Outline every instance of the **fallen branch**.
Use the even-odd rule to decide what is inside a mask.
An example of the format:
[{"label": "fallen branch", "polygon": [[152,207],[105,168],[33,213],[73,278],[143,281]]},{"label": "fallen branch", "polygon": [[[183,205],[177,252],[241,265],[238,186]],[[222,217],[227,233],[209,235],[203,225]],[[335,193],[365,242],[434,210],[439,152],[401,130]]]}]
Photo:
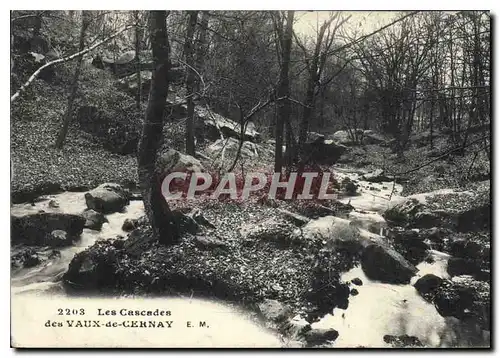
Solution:
[{"label": "fallen branch", "polygon": [[112,35],[88,48],[76,53],[69,56],[51,61],[37,69],[23,85],[19,89],[13,96],[12,94],[10,101],[11,103],[16,100],[39,75],[45,69],[56,64],[66,62],[81,56],[93,50],[99,46],[107,42],[125,31],[134,27],[135,26],[130,25],[125,27]]}]

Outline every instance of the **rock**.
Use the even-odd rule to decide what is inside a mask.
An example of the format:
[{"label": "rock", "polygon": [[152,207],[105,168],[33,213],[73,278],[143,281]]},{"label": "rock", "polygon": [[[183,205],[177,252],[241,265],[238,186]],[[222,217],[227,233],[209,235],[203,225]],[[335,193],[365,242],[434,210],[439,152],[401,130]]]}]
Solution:
[{"label": "rock", "polygon": [[274,322],[280,322],[286,320],[291,315],[292,311],[290,307],[276,300],[270,299],[266,299],[257,305],[259,313],[267,320]]},{"label": "rock", "polygon": [[418,269],[415,267],[402,256],[393,249],[389,247],[376,244],[371,244],[364,248],[361,258],[361,265],[363,270],[367,277],[373,280],[377,280],[388,283],[409,283],[411,278],[415,275]]},{"label": "rock", "polygon": [[439,287],[443,280],[443,279],[435,275],[431,274],[427,274],[422,277],[418,279],[414,286],[418,293],[423,296],[425,294],[430,293],[434,291]]},{"label": "rock", "polygon": [[361,279],[359,278],[355,278],[350,281],[355,285],[359,286],[363,285],[363,283]]},{"label": "rock", "polygon": [[[195,112],[199,119],[195,128],[195,134],[197,138],[201,138],[202,140],[215,141],[221,138],[221,132],[224,139],[231,138],[239,140],[240,138],[241,129],[240,124],[213,111],[209,111],[205,106],[195,106]],[[251,121],[247,125],[244,135],[244,141],[254,142],[255,143],[260,141],[261,137],[260,133],[255,130],[255,127]]]},{"label": "rock", "polygon": [[333,216],[325,216],[309,222],[301,228],[295,229],[292,235],[292,240],[295,242],[300,242],[304,244],[313,244],[318,242],[322,243],[328,248],[345,249],[354,253],[360,251],[366,239],[361,236],[359,229],[352,225],[349,220],[343,219]]},{"label": "rock", "polygon": [[490,192],[489,186],[479,188],[475,192],[469,191],[456,191],[449,189],[439,190],[432,192],[413,195],[408,197],[385,212],[384,216],[387,220],[399,225],[415,228],[427,228],[438,227],[463,232],[479,230],[485,230],[489,231],[491,219],[490,211],[491,207]]},{"label": "rock", "polygon": [[395,233],[393,238],[395,247],[397,251],[401,253],[408,261],[415,265],[423,261],[427,255],[427,253],[430,248],[428,244],[424,242],[423,237],[419,235],[419,232],[414,230],[408,230],[404,231]]},{"label": "rock", "polygon": [[122,230],[126,232],[129,232],[137,228],[137,221],[138,220],[126,218],[128,219],[125,219],[122,226]]},{"label": "rock", "polygon": [[36,253],[32,253],[34,254],[27,255],[24,260],[23,265],[26,268],[30,268],[36,266],[42,262]]},{"label": "rock", "polygon": [[50,200],[48,204],[49,207],[52,208],[59,208],[59,203],[55,200]]},{"label": "rock", "polygon": [[243,224],[239,229],[239,233],[243,240],[253,244],[259,241],[259,240],[270,241],[286,246],[291,243],[291,237],[292,233],[295,228],[293,224],[278,218],[272,217],[256,223]]},{"label": "rock", "polygon": [[68,236],[68,235],[65,231],[61,230],[55,230],[48,234],[46,240],[46,244],[51,247],[61,247],[68,246],[72,244],[72,238]]},{"label": "rock", "polygon": [[278,211],[283,214],[284,217],[295,225],[299,227],[304,225],[308,223],[310,219],[306,217],[296,213],[294,213],[284,209],[278,208]]},{"label": "rock", "polygon": [[118,259],[119,252],[112,243],[105,240],[98,241],[91,247],[75,255],[71,261],[67,270],[62,277],[64,285],[68,288],[74,288],[80,290],[105,289],[108,287],[113,287],[116,283],[116,263]]},{"label": "rock", "polygon": [[387,182],[392,181],[392,179],[385,175],[383,170],[381,169],[377,169],[372,172],[363,175],[362,178],[367,181],[370,182],[378,183],[383,182]]},{"label": "rock", "polygon": [[384,335],[383,340],[387,343],[391,344],[394,348],[400,348],[419,347],[423,347],[423,345],[420,340],[416,337],[407,335],[406,334],[404,335],[397,336],[389,335]]},{"label": "rock", "polygon": [[351,224],[357,227],[362,228],[368,231],[376,234],[380,234],[381,230],[387,227],[385,220],[379,214],[370,212],[366,212],[362,213],[357,211],[351,211],[348,216],[348,218],[351,222]]},{"label": "rock", "polygon": [[[138,78],[137,73],[133,73],[129,75],[122,78],[118,80],[119,85],[127,91],[131,96],[136,96],[138,92],[137,88],[138,84]],[[140,74],[141,80],[141,93],[147,95],[151,84],[152,74],[152,70],[141,70]]]},{"label": "rock", "polygon": [[318,141],[323,142],[325,139],[325,135],[319,133],[313,132],[308,132],[306,142],[313,142]]},{"label": "rock", "polygon": [[294,211],[310,219],[317,219],[321,217],[331,215],[343,218],[347,217],[350,212],[354,210],[353,206],[349,204],[345,204],[337,200],[328,200],[328,206],[321,205],[311,200],[307,201],[300,202],[298,201],[293,201],[292,203]]},{"label": "rock", "polygon": [[452,232],[453,231],[442,228],[433,227],[429,229],[424,229],[420,230],[420,235],[425,239],[435,244],[441,245],[442,246],[444,238],[451,234]]},{"label": "rock", "polygon": [[169,174],[167,173],[180,172],[190,173],[197,172],[203,172],[204,168],[201,162],[197,159],[189,155],[185,154],[173,149],[168,149],[168,150],[160,154],[157,161],[157,167],[156,169],[158,173]]},{"label": "rock", "polygon": [[[108,70],[118,77],[124,77],[133,74],[136,70],[137,62],[135,50],[130,50],[120,54],[108,53],[104,51],[94,57],[91,64],[96,68]],[[140,65],[142,70],[152,70],[153,68],[152,56],[150,51],[141,51],[139,54]]]},{"label": "rock", "polygon": [[[232,137],[228,137],[223,140],[221,139],[216,140],[215,142],[206,148],[207,153],[213,158],[217,158],[218,160],[222,160],[222,153],[224,150],[224,158],[234,160],[238,150],[240,144],[238,140]],[[240,158],[245,159],[250,159],[259,157],[259,152],[263,150],[261,147],[254,143],[249,141],[245,141],[241,149],[240,154]]]},{"label": "rock", "polygon": [[354,288],[350,290],[350,295],[355,296],[359,294],[359,291],[356,289]]},{"label": "rock", "polygon": [[448,260],[447,271],[451,277],[455,276],[464,275],[473,275],[471,276],[481,275],[481,268],[479,264],[474,260],[467,259],[463,258],[457,258],[453,257]]},{"label": "rock", "polygon": [[59,182],[52,181],[46,181],[34,186],[25,187],[21,189],[16,189],[12,188],[11,197],[11,203],[16,204],[29,202],[33,202],[42,195],[54,194],[62,192],[63,190]]},{"label": "rock", "polygon": [[491,308],[490,305],[490,287],[489,283],[474,280],[468,276],[463,276],[452,281],[446,280],[440,285],[436,293],[431,299],[440,314],[445,317],[452,316],[462,320],[467,319],[470,323],[474,322],[480,325],[482,329],[491,330],[490,321]]},{"label": "rock", "polygon": [[359,131],[354,130],[352,131],[341,130],[336,132],[328,138],[342,145],[346,146],[350,146],[356,144],[356,135],[360,136],[360,133],[362,136],[362,131],[363,130]]},{"label": "rock", "polygon": [[354,196],[357,195],[357,190],[359,186],[353,181],[350,178],[346,177],[342,180],[341,184],[341,188],[343,188],[346,194],[350,196]]},{"label": "rock", "polygon": [[125,206],[129,204],[128,194],[120,185],[112,183],[105,183],[85,194],[85,200],[88,208],[105,214],[122,211]]},{"label": "rock", "polygon": [[336,163],[343,154],[347,151],[347,147],[332,140],[323,140],[319,136],[315,141],[307,142],[303,144],[303,152],[304,160],[309,164],[315,163],[318,164],[332,165]]},{"label": "rock", "polygon": [[23,267],[28,268],[36,266],[41,264],[49,260],[60,258],[61,256],[60,252],[56,250],[36,247],[24,247],[19,250],[15,249],[13,250],[18,252],[12,254],[11,259],[11,267],[16,267],[18,268]]},{"label": "rock", "polygon": [[335,329],[314,328],[304,333],[304,337],[309,346],[322,344],[328,341],[332,342],[338,338],[339,334]]},{"label": "rock", "polygon": [[90,209],[83,211],[82,215],[85,219],[86,220],[84,226],[86,228],[88,228],[94,230],[101,230],[103,224],[108,221],[105,216],[101,213],[91,209]]},{"label": "rock", "polygon": [[60,213],[37,213],[18,216],[11,216],[11,240],[12,244],[23,243],[32,246],[48,246],[54,244],[53,238],[51,235],[54,230],[62,230],[67,234],[68,240],[76,238],[82,233],[85,223],[85,219],[80,215]]},{"label": "rock", "polygon": [[461,240],[456,240],[451,242],[450,247],[450,252],[453,256],[470,259],[476,259],[481,258],[482,252],[482,247],[479,243],[463,239]]},{"label": "rock", "polygon": [[228,246],[227,245],[224,241],[217,239],[213,237],[201,236],[197,235],[196,237],[195,235],[194,241],[197,247],[203,250],[211,250],[217,248],[225,248]]},{"label": "rock", "polygon": [[285,321],[280,328],[280,331],[285,333],[289,337],[294,338],[298,338],[304,335],[307,331],[311,330],[311,325],[303,318],[299,315],[292,318]]}]

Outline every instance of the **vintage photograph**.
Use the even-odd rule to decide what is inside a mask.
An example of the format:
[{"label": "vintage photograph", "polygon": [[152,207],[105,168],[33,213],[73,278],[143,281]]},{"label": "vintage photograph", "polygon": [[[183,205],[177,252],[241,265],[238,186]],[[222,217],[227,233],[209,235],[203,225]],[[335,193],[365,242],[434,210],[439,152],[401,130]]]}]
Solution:
[{"label": "vintage photograph", "polygon": [[146,10],[122,11],[80,10],[14,10],[10,19],[11,347],[16,348],[374,348],[395,349],[444,348],[491,348],[491,74],[491,15],[489,10],[419,11],[284,11]]}]

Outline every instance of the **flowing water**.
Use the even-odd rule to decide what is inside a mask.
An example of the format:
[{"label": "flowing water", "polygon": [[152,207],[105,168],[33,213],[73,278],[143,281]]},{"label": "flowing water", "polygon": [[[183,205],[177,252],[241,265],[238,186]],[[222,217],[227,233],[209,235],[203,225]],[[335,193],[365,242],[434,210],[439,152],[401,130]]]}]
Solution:
[{"label": "flowing water", "polygon": [[[105,297],[95,298],[69,297],[65,292],[59,279],[66,270],[74,255],[100,240],[126,234],[121,228],[125,218],[137,219],[145,213],[142,201],[131,201],[124,211],[107,215],[108,223],[105,223],[100,231],[84,229],[80,239],[74,246],[60,249],[61,257],[33,268],[18,269],[11,271],[12,320],[13,344],[17,346],[30,347],[121,347],[125,341],[127,347],[280,347],[289,344],[278,335],[263,327],[254,314],[224,302],[193,298],[166,297],[162,299],[155,298]],[[61,307],[84,307],[87,311],[85,319],[103,319],[96,316],[97,310],[114,309],[121,307],[143,309],[165,307],[172,312],[175,329],[166,337],[163,329],[143,328],[144,334],[138,335],[136,329],[121,329],[117,335],[116,329],[101,329],[98,335],[94,334],[83,335],[77,330],[63,329],[64,340],[58,339],[57,328],[41,329],[44,321],[49,318],[56,320],[61,317],[53,316]],[[47,200],[39,201],[33,206],[29,204],[16,204],[11,207],[11,214],[16,215],[36,213],[42,210],[49,212],[81,213],[86,207],[84,193],[67,192],[59,194],[47,196]],[[194,333],[185,327],[188,320],[197,323],[203,321],[210,325],[210,329],[199,330]],[[47,314],[46,319],[39,320],[41,307]],[[54,200],[59,204],[59,208],[52,208],[49,204],[50,200]],[[82,317],[68,317],[77,319]]]},{"label": "flowing water", "polygon": [[[389,347],[383,340],[384,335],[404,335],[417,336],[426,347],[445,347],[467,345],[471,335],[479,335],[453,317],[441,317],[433,305],[422,299],[412,285],[420,277],[428,273],[432,273],[447,279],[446,266],[449,255],[432,250],[433,263],[423,262],[416,267],[420,270],[409,285],[387,284],[370,280],[364,274],[361,268],[357,267],[343,274],[342,278],[347,281],[357,277],[363,281],[363,285],[355,286],[360,294],[349,297],[349,306],[346,310],[336,309],[316,323],[312,327],[333,328],[339,332],[339,338],[333,343],[333,347]],[[161,300],[156,298],[129,299],[125,298],[86,299],[85,305],[97,305],[105,307],[117,302],[126,307],[137,304],[153,307],[166,304],[175,312],[195,312],[195,317],[201,317],[218,327],[197,335],[194,344],[190,331],[176,330],[175,338],[167,339],[168,345],[178,347],[194,345],[208,347],[279,347],[288,345],[279,336],[262,327],[256,320],[253,314],[219,301],[210,301],[193,298],[176,298],[168,297]],[[76,299],[66,296],[58,279],[66,270],[73,256],[98,240],[127,234],[120,229],[125,218],[137,218],[144,214],[142,201],[132,201],[124,212],[107,215],[108,223],[104,224],[101,231],[84,229],[80,241],[71,247],[61,249],[61,257],[36,268],[12,270],[11,289],[13,297],[13,329],[16,325],[16,316],[22,321],[36,313],[29,311],[39,307],[54,307]],[[402,200],[402,185],[391,183],[369,183],[360,179],[361,174],[348,169],[337,168],[336,175],[341,179],[346,176],[358,182],[360,195],[341,199],[345,203],[350,203],[355,209],[348,218],[357,226],[375,235],[383,235],[387,225],[381,214],[392,205]],[[138,336],[124,330],[117,339],[112,330],[87,341],[80,335],[68,335],[65,340],[70,346],[117,346],[125,341],[129,347],[165,347],[165,338],[156,333],[150,333],[145,341]],[[73,213],[81,213],[85,208],[84,194],[68,192],[50,196],[45,200],[32,204],[20,204],[11,206],[12,214],[34,213],[40,210]],[[474,339],[487,345],[489,338],[487,332],[479,332],[484,336]],[[60,206],[56,209],[49,207],[49,200],[56,200]],[[30,332],[27,326],[21,332]],[[28,334],[26,342],[31,340]]]}]

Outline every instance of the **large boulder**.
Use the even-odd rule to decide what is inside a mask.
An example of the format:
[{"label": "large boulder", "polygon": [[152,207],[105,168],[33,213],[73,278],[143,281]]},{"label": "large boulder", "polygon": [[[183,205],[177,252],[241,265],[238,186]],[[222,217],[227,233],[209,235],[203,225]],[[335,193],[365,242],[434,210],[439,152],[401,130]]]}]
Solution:
[{"label": "large boulder", "polygon": [[[119,85],[124,89],[131,95],[133,96],[137,95],[138,91],[138,78],[137,73],[133,73],[118,80]],[[143,98],[147,98],[148,95],[152,77],[152,70],[143,70],[140,72],[141,86],[141,91]]]},{"label": "large boulder", "polygon": [[364,248],[361,258],[361,265],[364,272],[368,278],[388,283],[394,283],[398,284],[409,283],[411,278],[415,275],[418,269],[409,262],[401,255],[391,248],[385,245],[371,244]]},{"label": "large boulder", "polygon": [[347,147],[333,140],[329,139],[325,140],[324,137],[317,137],[316,139],[311,141],[307,141],[303,146],[303,150],[304,160],[309,164],[313,163],[324,164],[332,165],[336,163],[343,154],[347,151]]},{"label": "large boulder", "polygon": [[[11,217],[11,240],[12,244],[22,243],[27,245],[46,246],[61,246],[60,243],[70,244],[75,239],[82,233],[86,219],[80,215],[60,213],[43,213],[31,214]],[[66,237],[61,240],[62,236]]]},{"label": "large boulder", "polygon": [[104,214],[122,211],[125,206],[129,204],[129,199],[128,192],[119,185],[114,183],[107,183],[101,185],[85,194],[85,200],[88,208]]},{"label": "large boulder", "polygon": [[[223,139],[219,139],[206,148],[206,152],[212,157],[221,160],[222,158],[222,152],[224,152],[224,158],[233,160],[237,153],[241,141],[231,137]],[[259,157],[259,152],[262,148],[253,142],[245,141],[242,146],[240,153],[240,158],[245,159],[243,160],[255,158]]]},{"label": "large boulder", "polygon": [[491,315],[490,296],[490,284],[486,282],[477,281],[468,276],[464,276],[451,280],[444,280],[434,294],[425,298],[434,303],[440,315],[445,317],[449,316],[453,316],[459,319],[466,319],[469,323],[473,322],[477,324],[483,329],[490,330]]},{"label": "large boulder", "polygon": [[433,274],[426,274],[415,282],[414,286],[418,293],[423,296],[432,292],[436,291],[441,284],[443,280],[443,279]]},{"label": "large boulder", "polygon": [[387,182],[392,181],[393,178],[388,177],[384,172],[382,169],[377,169],[369,173],[363,175],[362,178],[363,179],[369,182],[379,183],[382,182]]},{"label": "large boulder", "polygon": [[280,322],[285,320],[290,317],[292,311],[290,307],[276,300],[270,299],[266,299],[257,305],[260,314],[267,320],[274,322]]},{"label": "large boulder", "polygon": [[333,135],[329,136],[329,140],[330,139],[338,143],[346,146],[350,146],[356,144],[356,139],[362,136],[363,130],[359,129],[357,130],[350,130],[352,131],[345,130],[341,130],[334,133]]},{"label": "large boulder", "polygon": [[378,241],[377,235],[372,236],[365,230],[358,228],[348,220],[329,215],[310,221],[302,227],[295,229],[291,236],[293,242],[298,242],[307,245],[322,243],[326,248],[341,249],[347,250],[351,252],[356,253],[363,249],[362,247]]},{"label": "large boulder", "polygon": [[441,227],[463,232],[478,230],[489,230],[491,219],[490,211],[491,207],[490,190],[489,185],[480,187],[475,192],[469,191],[455,191],[449,189],[414,195],[408,197],[403,201],[388,209],[384,214],[385,219],[401,226],[406,226],[414,228],[424,228]]},{"label": "large boulder", "polygon": [[[195,130],[196,137],[205,140],[214,141],[221,138],[221,133],[224,138],[230,137],[231,138],[240,139],[241,133],[241,127],[239,123],[212,111],[206,107],[199,105],[195,106],[195,113],[198,119]],[[249,122],[246,126],[243,139],[246,141],[254,142],[258,142],[262,139],[260,133],[256,131],[253,123]]]},{"label": "large boulder", "polygon": [[291,241],[291,235],[294,229],[294,225],[287,221],[273,217],[272,217],[259,222],[243,224],[239,229],[239,233],[243,240],[248,244],[256,243],[260,240],[268,241],[272,241],[278,244],[288,245]]},{"label": "large boulder", "polygon": [[[114,56],[110,54],[104,53],[99,54],[95,56],[92,62],[92,65],[100,69],[107,69],[117,76],[122,77],[130,74],[135,72],[137,64],[135,51],[131,50],[123,53],[117,56]],[[145,62],[143,58],[140,59],[142,69],[153,69],[152,61]]]},{"label": "large boulder", "polygon": [[452,255],[457,257],[471,259],[478,259],[482,257],[483,245],[477,242],[464,239],[457,239],[459,240],[454,240],[449,243],[449,250]]},{"label": "large boulder", "polygon": [[204,168],[201,162],[197,159],[187,154],[182,153],[174,149],[170,148],[160,154],[157,160],[157,165],[156,169],[158,173],[164,174],[176,172],[184,172],[188,173],[199,172],[203,172]]},{"label": "large boulder", "polygon": [[427,257],[428,251],[430,247],[425,241],[425,236],[420,234],[418,229],[406,230],[394,227],[389,234],[389,237],[394,241],[394,246],[398,252],[402,254],[408,261],[415,265],[423,261]]},{"label": "large boulder", "polygon": [[387,141],[385,137],[379,133],[378,133],[373,130],[364,130],[357,128],[359,129],[343,130],[338,131],[333,134],[329,138],[340,144],[347,146],[352,146],[357,144],[370,145],[379,144],[377,145],[385,144]]},{"label": "large boulder", "polygon": [[473,276],[477,278],[481,278],[482,272],[481,267],[477,261],[469,259],[451,257],[447,263],[447,273],[451,276],[449,277],[464,275],[469,275]]},{"label": "large boulder", "polygon": [[78,109],[77,116],[77,122],[81,130],[90,134],[100,139],[105,147],[107,149],[115,153],[122,154],[131,154],[136,153],[142,126],[141,118],[128,118],[126,121],[123,117],[117,118],[93,106],[83,106]]},{"label": "large boulder", "polygon": [[304,333],[304,337],[309,347],[323,344],[327,342],[333,342],[338,338],[339,334],[335,329],[329,328],[314,328]]},{"label": "large boulder", "polygon": [[[129,50],[117,56],[114,54],[102,52],[94,57],[91,64],[96,68],[108,70],[118,77],[125,78],[136,73],[137,67],[137,63],[136,52],[133,50]],[[185,77],[185,68],[178,63],[170,63],[169,76],[170,83],[176,84],[181,83]],[[139,54],[139,59],[141,71],[152,71],[154,67],[151,51],[141,51]],[[145,87],[146,92],[149,91],[149,87]]]}]

